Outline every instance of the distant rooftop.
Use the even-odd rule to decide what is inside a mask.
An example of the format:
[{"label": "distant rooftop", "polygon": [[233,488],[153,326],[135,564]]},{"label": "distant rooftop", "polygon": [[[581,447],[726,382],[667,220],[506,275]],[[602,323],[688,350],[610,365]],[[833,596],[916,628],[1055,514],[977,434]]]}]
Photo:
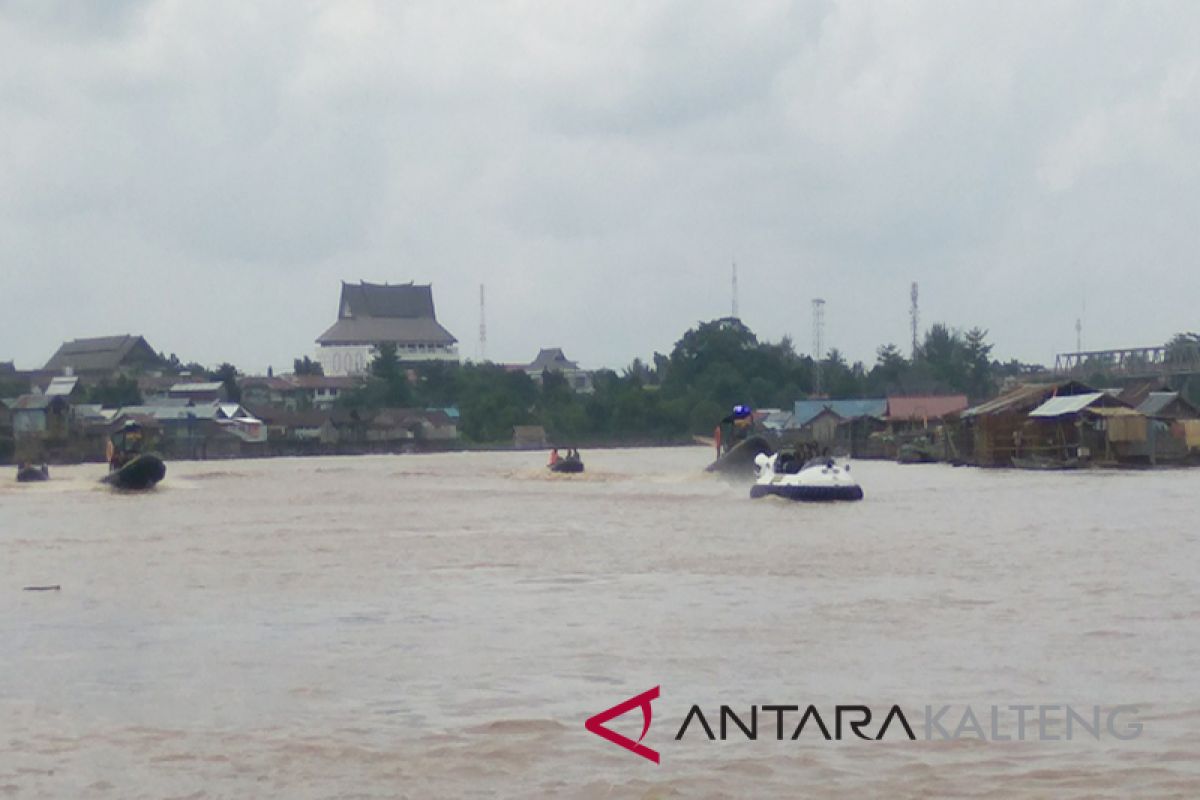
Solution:
[{"label": "distant rooftop", "polygon": [[554,371],[579,369],[578,363],[567,359],[562,348],[542,348],[527,368],[530,371],[542,372],[547,370]]},{"label": "distant rooftop", "polygon": [[124,366],[155,364],[159,362],[158,355],[141,336],[127,334],[125,335],[77,339],[64,343],[45,365],[44,370],[56,372],[92,373],[113,372]]},{"label": "distant rooftop", "polygon": [[456,343],[457,339],[436,321],[431,285],[417,285],[411,282],[397,285],[362,282],[355,284],[343,282],[339,304],[338,321],[318,338],[317,342],[323,345],[384,343],[449,345]]},{"label": "distant rooftop", "polygon": [[70,396],[75,389],[78,383],[78,377],[53,377],[45,392],[46,396]]},{"label": "distant rooftop", "polygon": [[894,419],[920,420],[927,419],[936,419],[965,410],[968,406],[968,399],[965,394],[952,395],[904,396],[895,396],[887,398],[887,418]]},{"label": "distant rooftop", "polygon": [[884,418],[887,411],[887,400],[882,398],[876,399],[813,399],[796,401],[794,405],[794,426],[802,427],[810,422],[827,409],[843,419],[866,417]]},{"label": "distant rooftop", "polygon": [[223,382],[217,381],[212,382],[181,382],[173,384],[168,391],[174,393],[203,393],[219,391],[224,386]]},{"label": "distant rooftop", "polygon": [[431,284],[417,285],[412,282],[401,284],[376,284],[363,281],[357,284],[343,282],[339,310],[339,319],[368,317],[375,318],[435,318]]}]

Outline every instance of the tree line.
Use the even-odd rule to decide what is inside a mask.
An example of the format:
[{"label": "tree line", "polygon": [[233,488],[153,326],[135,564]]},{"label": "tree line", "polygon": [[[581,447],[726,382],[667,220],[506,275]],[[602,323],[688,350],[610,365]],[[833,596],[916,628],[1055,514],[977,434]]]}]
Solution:
[{"label": "tree line", "polygon": [[620,372],[604,368],[594,373],[592,393],[576,393],[561,375],[547,371],[539,383],[523,372],[490,363],[429,362],[411,366],[402,365],[393,346],[381,346],[362,388],[345,394],[338,402],[343,408],[365,410],[387,406],[460,408],[460,433],[470,441],[489,442],[510,439],[514,425],[541,424],[556,441],[668,441],[685,439],[693,434],[708,434],[734,404],[790,409],[795,400],[813,396],[819,376],[823,396],[857,398],[904,394],[964,393],[974,402],[991,396],[1003,378],[1042,371],[1040,366],[993,360],[985,329],[959,331],[937,323],[927,331],[916,353],[906,357],[893,343],[878,347],[876,361],[869,368],[861,362],[850,363],[835,349],[818,363],[809,355],[797,353],[791,340],[762,341],[738,318],[724,318],[701,323],[683,334],[669,354],[656,353],[647,361],[636,359]]},{"label": "tree line", "polygon": [[[878,347],[874,363],[850,362],[835,348],[818,361],[810,355],[798,353],[788,336],[776,342],[762,341],[736,317],[702,322],[684,333],[668,354],[656,353],[647,360],[636,358],[622,370],[601,369],[593,373],[593,392],[575,393],[563,376],[550,372],[537,382],[523,371],[491,363],[424,362],[413,366],[403,363],[393,345],[380,346],[362,386],[338,398],[341,409],[365,411],[386,407],[459,408],[461,433],[467,440],[484,443],[510,440],[515,425],[543,425],[554,440],[582,442],[638,442],[683,440],[693,434],[708,434],[734,404],[790,409],[794,401],[817,395],[828,397],[861,398],[893,395],[963,393],[974,403],[993,397],[1004,380],[1046,373],[1043,366],[994,359],[986,330],[976,327],[960,331],[938,322],[927,329],[915,352],[906,354],[892,342]],[[82,401],[112,407],[142,403],[136,378],[120,377],[87,387]],[[228,361],[213,369],[181,361],[173,354],[163,358],[171,373],[222,382],[231,401],[240,399],[237,368]],[[1200,361],[1200,335],[1184,332],[1166,344],[1170,359]],[[1086,379],[1098,387],[1112,385],[1105,364],[1096,363]],[[294,374],[321,375],[320,364],[306,357],[294,360]],[[0,397],[14,396],[29,390],[17,382],[0,380]]]}]

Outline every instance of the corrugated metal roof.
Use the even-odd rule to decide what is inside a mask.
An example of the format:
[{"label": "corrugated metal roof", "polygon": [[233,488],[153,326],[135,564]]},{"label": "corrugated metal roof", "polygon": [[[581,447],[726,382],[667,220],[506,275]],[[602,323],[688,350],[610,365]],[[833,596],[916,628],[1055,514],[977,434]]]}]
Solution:
[{"label": "corrugated metal roof", "polygon": [[1101,392],[1094,392],[1077,395],[1071,395],[1051,398],[1030,412],[1029,417],[1054,417],[1079,412],[1106,395]]},{"label": "corrugated metal roof", "polygon": [[967,396],[961,395],[931,396],[899,396],[887,398],[887,417],[893,419],[901,419],[918,420],[932,418],[938,418],[965,410],[968,405]]},{"label": "corrugated metal roof", "polygon": [[763,426],[770,430],[783,430],[794,427],[794,412],[777,409],[773,409],[768,412],[762,421]]},{"label": "corrugated metal roof", "polygon": [[191,406],[181,405],[154,404],[152,405],[126,406],[119,409],[120,414],[151,418],[162,421],[177,420],[186,420],[190,417],[197,419],[213,419],[217,418],[218,408],[216,404]]},{"label": "corrugated metal roof", "polygon": [[50,402],[50,398],[44,394],[27,394],[19,396],[14,403],[9,406],[13,410],[33,410],[46,408]]},{"label": "corrugated metal roof", "polygon": [[809,423],[827,409],[845,420],[863,417],[884,417],[887,410],[887,400],[882,399],[824,399],[796,401],[794,405],[794,426],[801,427]]},{"label": "corrugated metal roof", "polygon": [[1024,404],[1054,391],[1054,386],[1042,384],[1025,384],[1011,391],[964,411],[962,417],[967,418],[994,413]]},{"label": "corrugated metal roof", "polygon": [[219,391],[223,387],[223,383],[219,381],[213,382],[186,382],[176,383],[169,388],[170,392],[182,393],[209,392]]},{"label": "corrugated metal roof", "polygon": [[1117,406],[1113,407],[1097,407],[1087,409],[1088,413],[1107,417],[1128,416],[1143,416],[1140,412],[1134,409],[1122,406]]},{"label": "corrugated metal roof", "polygon": [[50,383],[45,392],[46,396],[69,396],[74,390],[79,381],[78,377],[56,377],[51,379]]},{"label": "corrugated metal roof", "polygon": [[1137,406],[1137,410],[1145,415],[1152,416],[1159,414],[1180,395],[1176,392],[1150,392],[1142,403]]}]

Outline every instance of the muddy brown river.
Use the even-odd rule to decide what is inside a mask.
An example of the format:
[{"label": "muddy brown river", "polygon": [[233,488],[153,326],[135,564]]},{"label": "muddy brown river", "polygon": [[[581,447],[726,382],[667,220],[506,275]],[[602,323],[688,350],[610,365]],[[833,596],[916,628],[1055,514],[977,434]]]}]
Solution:
[{"label": "muddy brown river", "polygon": [[[821,506],[747,498],[748,488],[701,475],[708,450],[680,449],[586,451],[583,476],[549,475],[541,452],[169,463],[167,480],[151,493],[124,496],[98,486],[99,465],[54,468],[46,485],[0,483],[0,797],[229,798],[635,797],[1200,797],[1200,471],[1031,473],[857,461],[864,502]],[[661,755],[657,765],[585,730],[586,718],[653,687],[661,687],[642,745]],[[903,709],[915,738],[894,725],[883,739],[832,735],[837,705],[871,708],[870,735],[891,706]],[[1067,705],[1087,719],[1098,706],[1099,733],[1064,737]],[[829,727],[829,741],[812,722],[793,740],[800,713],[762,709],[815,707]],[[721,704],[757,726],[752,740],[730,721],[724,741],[718,735]],[[637,708],[607,726],[636,740],[644,722]],[[694,704],[708,718],[714,741],[695,723],[675,738]],[[969,707],[984,735],[954,735]],[[926,717],[950,706],[927,736]]]}]

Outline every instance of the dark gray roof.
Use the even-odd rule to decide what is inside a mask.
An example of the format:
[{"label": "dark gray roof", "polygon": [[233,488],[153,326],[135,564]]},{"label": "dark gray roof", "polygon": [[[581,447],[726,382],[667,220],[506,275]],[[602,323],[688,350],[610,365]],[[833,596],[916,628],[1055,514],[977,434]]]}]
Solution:
[{"label": "dark gray roof", "polygon": [[[1151,392],[1143,402],[1137,406],[1137,411],[1147,416],[1190,417],[1198,413],[1196,407],[1178,392],[1168,391],[1166,392]],[[1175,409],[1168,412],[1173,403],[1177,405]]]},{"label": "dark gray roof", "polygon": [[436,318],[432,295],[431,285],[415,285],[411,283],[395,285],[366,283],[351,284],[343,282],[339,311],[339,319],[352,318]]},{"label": "dark gray roof", "polygon": [[571,369],[578,369],[578,364],[566,358],[562,348],[542,348],[527,369],[531,371],[537,371]]},{"label": "dark gray roof", "polygon": [[322,345],[347,344],[377,344],[384,343],[407,344],[427,344],[448,345],[457,342],[456,338],[432,318],[408,318],[384,318],[341,319],[315,340]]},{"label": "dark gray roof", "polygon": [[318,344],[377,344],[381,343],[443,345],[455,344],[456,338],[436,321],[431,285],[400,284],[396,285],[366,283],[351,284],[343,282],[338,321],[317,339]]},{"label": "dark gray roof", "polygon": [[75,373],[113,371],[122,366],[154,363],[158,361],[157,355],[142,336],[128,335],[77,339],[64,343],[45,365],[44,370],[60,372],[70,367]]},{"label": "dark gray roof", "polygon": [[1175,399],[1179,396],[1174,392],[1151,392],[1142,403],[1137,406],[1137,410],[1141,413],[1148,416],[1153,416],[1159,413]]}]

